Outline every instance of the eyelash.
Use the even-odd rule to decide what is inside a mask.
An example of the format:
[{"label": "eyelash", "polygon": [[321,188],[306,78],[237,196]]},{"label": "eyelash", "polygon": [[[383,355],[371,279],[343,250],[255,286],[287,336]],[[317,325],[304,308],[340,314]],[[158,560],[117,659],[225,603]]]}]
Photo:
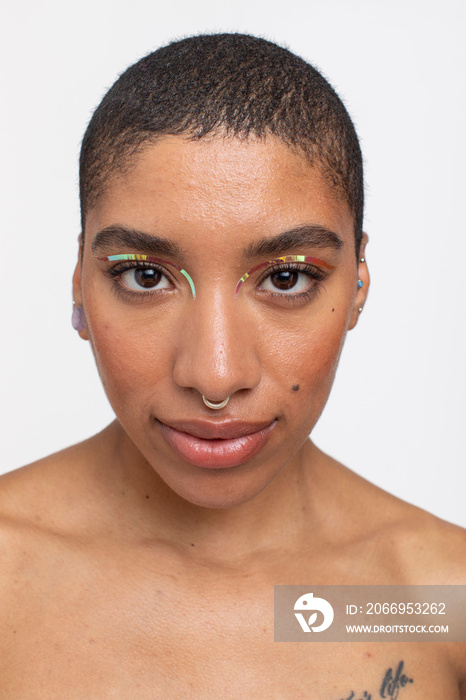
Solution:
[{"label": "eyelash", "polygon": [[[259,293],[272,297],[278,301],[294,305],[308,302],[317,297],[322,288],[321,282],[326,279],[328,273],[315,266],[302,263],[278,263],[264,270],[257,283]],[[164,294],[171,291],[166,289],[152,290],[137,292],[126,287],[119,278],[128,270],[145,268],[156,270],[166,277],[171,284],[175,287],[175,281],[168,271],[162,266],[148,261],[123,261],[107,270],[106,274],[113,282],[113,289],[116,294],[127,300],[142,302],[146,301],[148,297]],[[260,290],[260,287],[267,278],[278,272],[297,272],[305,274],[314,282],[310,288],[298,293],[283,293]]]},{"label": "eyelash", "polygon": [[[302,264],[278,263],[270,268],[266,269],[259,279],[258,282],[259,293],[271,296],[275,299],[288,303],[296,304],[308,302],[317,297],[322,288],[322,283],[327,277],[327,273],[320,268],[307,264]],[[281,271],[290,272],[299,272],[308,275],[314,282],[312,286],[302,292],[285,294],[279,292],[261,291],[260,287],[266,279],[276,273]]]},{"label": "eyelash", "polygon": [[122,283],[120,279],[123,273],[132,269],[139,269],[143,268],[156,270],[166,277],[173,286],[176,286],[173,278],[165,268],[152,262],[140,261],[126,261],[117,264],[106,271],[106,275],[113,281],[113,289],[116,294],[122,296],[126,299],[142,302],[153,296],[164,294],[171,291],[166,289],[141,291],[139,292],[129,289]]}]

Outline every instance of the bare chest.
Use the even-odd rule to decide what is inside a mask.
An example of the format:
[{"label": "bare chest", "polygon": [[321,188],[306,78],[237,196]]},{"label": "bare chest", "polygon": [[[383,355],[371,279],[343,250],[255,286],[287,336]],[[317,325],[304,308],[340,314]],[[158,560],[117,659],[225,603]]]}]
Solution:
[{"label": "bare chest", "polygon": [[259,699],[372,700],[379,698],[406,700],[459,700],[458,685],[441,645],[388,644],[274,643],[273,622],[273,587],[238,580],[233,577],[189,576],[187,572],[173,571],[144,576],[119,575],[108,570],[73,578],[67,575],[31,581],[27,596],[24,589],[4,619],[0,659],[0,698],[68,698],[72,699],[141,698]]}]

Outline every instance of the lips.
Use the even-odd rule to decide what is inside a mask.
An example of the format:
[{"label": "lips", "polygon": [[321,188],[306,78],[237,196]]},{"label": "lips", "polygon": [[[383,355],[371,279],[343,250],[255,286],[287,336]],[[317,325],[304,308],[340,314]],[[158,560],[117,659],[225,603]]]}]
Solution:
[{"label": "lips", "polygon": [[266,444],[272,431],[276,424],[276,420],[261,423],[239,422],[212,423],[196,421],[172,421],[170,425],[157,421],[163,436],[172,449],[186,461],[196,466],[213,469],[239,466],[257,454]]}]

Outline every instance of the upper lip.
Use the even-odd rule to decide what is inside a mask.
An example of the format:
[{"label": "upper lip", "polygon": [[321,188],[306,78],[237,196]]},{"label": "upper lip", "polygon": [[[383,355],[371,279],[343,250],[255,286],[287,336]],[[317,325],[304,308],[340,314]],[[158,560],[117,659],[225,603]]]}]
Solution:
[{"label": "upper lip", "polygon": [[216,439],[232,439],[241,437],[258,432],[274,423],[275,419],[260,422],[238,421],[213,422],[194,420],[181,420],[159,421],[165,425],[178,431],[192,435],[196,437],[209,440]]}]

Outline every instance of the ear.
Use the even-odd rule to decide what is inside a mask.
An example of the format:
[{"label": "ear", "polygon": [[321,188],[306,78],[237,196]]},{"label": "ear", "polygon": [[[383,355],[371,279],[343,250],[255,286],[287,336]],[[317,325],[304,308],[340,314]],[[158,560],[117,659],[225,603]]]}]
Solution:
[{"label": "ear", "polygon": [[[83,251],[83,239],[81,233],[78,238],[79,246],[77,262],[72,279],[73,301],[75,305],[83,307],[82,291],[81,286],[82,265]],[[83,329],[78,332],[81,338],[85,340],[89,340],[87,328],[86,324]],[[85,318],[85,312],[84,314],[84,320]]]},{"label": "ear", "polygon": [[362,287],[358,287],[353,306],[350,323],[348,327],[349,330],[353,329],[356,325],[359,317],[364,307],[367,297],[370,284],[370,278],[366,258],[366,247],[369,239],[367,234],[363,232],[358,262],[358,278],[362,283]]}]

